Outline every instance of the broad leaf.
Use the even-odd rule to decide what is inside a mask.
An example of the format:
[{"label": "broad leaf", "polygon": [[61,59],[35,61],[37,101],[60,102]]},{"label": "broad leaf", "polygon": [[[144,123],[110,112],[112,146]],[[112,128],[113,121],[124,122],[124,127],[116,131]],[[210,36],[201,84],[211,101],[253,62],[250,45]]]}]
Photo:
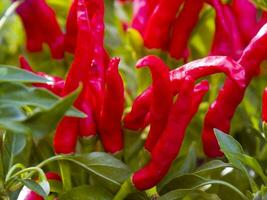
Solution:
[{"label": "broad leaf", "polygon": [[[0,81],[0,105],[5,106],[11,106],[20,108],[23,106],[34,106],[38,107],[42,109],[49,109],[55,105],[58,101],[60,97],[58,97],[47,90],[39,88],[29,87],[26,86],[22,84],[16,83],[7,83],[5,82],[1,83]],[[85,116],[79,111],[77,109],[71,108],[67,113],[68,116],[83,117]]]},{"label": "broad leaf", "polygon": [[113,195],[102,187],[98,186],[93,186],[83,185],[74,188],[65,193],[62,194],[59,198],[59,200],[76,200],[80,199],[81,200],[112,200]]},{"label": "broad leaf", "polygon": [[30,179],[20,179],[20,180],[26,187],[40,195],[40,196],[45,197],[47,196],[46,192],[44,190],[39,184],[34,181]]},{"label": "broad leaf", "polygon": [[49,80],[43,77],[37,75],[31,72],[26,71],[16,67],[4,65],[0,65],[0,82],[15,82],[30,83],[34,83],[32,82],[39,83],[45,83],[50,82]]}]

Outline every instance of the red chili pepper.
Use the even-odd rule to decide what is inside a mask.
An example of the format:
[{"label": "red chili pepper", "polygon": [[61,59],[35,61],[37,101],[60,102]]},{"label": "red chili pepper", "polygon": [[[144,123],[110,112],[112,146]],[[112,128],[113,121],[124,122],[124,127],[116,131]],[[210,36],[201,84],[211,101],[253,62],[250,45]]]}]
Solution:
[{"label": "red chili pepper", "polygon": [[151,13],[151,9],[148,3],[147,4],[148,0],[134,0],[134,5],[133,3],[134,8],[133,13],[132,27],[139,31],[143,36],[144,34],[149,17]]},{"label": "red chili pepper", "polygon": [[266,56],[265,50],[267,43],[267,24],[265,24],[260,30],[257,35],[253,38],[249,44],[245,49],[242,54],[238,62],[244,68],[246,77],[245,78],[246,83],[244,87],[238,87],[233,81],[228,78],[225,82],[224,86],[220,91],[218,96],[216,100],[210,107],[205,117],[204,126],[202,134],[202,140],[205,153],[210,157],[214,157],[221,156],[222,154],[219,149],[220,149],[213,131],[213,128],[216,128],[226,132],[229,132],[230,122],[237,107],[239,105],[243,98],[246,88],[254,76],[256,76],[258,72],[260,63]]},{"label": "red chili pepper", "polygon": [[246,0],[232,0],[231,6],[231,10],[232,10],[237,22],[237,24],[241,34],[243,42],[243,44],[248,44],[253,37],[254,37],[258,30],[257,19],[257,10],[255,6],[250,1]]},{"label": "red chili pepper", "polygon": [[267,88],[265,88],[263,93],[262,102],[262,121],[266,123],[267,123]]},{"label": "red chili pepper", "polygon": [[[182,83],[185,77],[189,76],[196,80],[205,76],[217,73],[224,73],[240,87],[242,87],[246,84],[244,79],[245,73],[244,69],[229,57],[221,56],[208,56],[208,57],[201,59],[193,61],[178,68],[174,70],[170,71],[170,76],[172,88],[173,95],[177,94]],[[143,127],[148,112],[151,104],[152,92],[152,88],[148,88],[147,90],[137,97],[133,104],[131,112],[126,115],[124,119],[124,126],[128,128],[135,128],[132,130],[137,130]]]},{"label": "red chili pepper", "polygon": [[[91,99],[84,99],[90,94],[87,94],[88,90],[86,89],[88,86],[89,73],[92,59],[92,43],[90,23],[86,5],[84,0],[78,0],[77,9],[78,14],[77,15],[78,34],[77,39],[77,46],[75,52],[75,57],[67,76],[65,86],[62,94],[66,95],[73,91],[78,87],[80,82],[82,82],[84,86],[82,91],[78,98],[74,104],[77,108],[82,109],[87,115],[86,119],[79,121],[79,119],[71,117],[64,117],[59,124],[56,130],[54,141],[54,148],[56,153],[60,153],[67,154],[75,152],[75,148],[77,140],[78,134],[81,133],[85,136],[88,137],[96,134],[95,125],[95,121],[90,121],[94,118],[91,111]],[[88,128],[88,130],[81,130],[81,128]]]},{"label": "red chili pepper", "polygon": [[109,66],[106,72],[105,86],[105,91],[104,102],[100,116],[99,125],[99,132],[101,140],[106,151],[111,153],[115,153],[122,150],[123,146],[123,135],[122,131],[121,122],[122,117],[124,108],[124,88],[122,79],[118,71],[119,58],[113,58],[110,62]]},{"label": "red chili pepper", "polygon": [[171,29],[171,25],[172,25],[178,12],[180,7],[184,0],[170,0],[168,1],[159,1],[159,3],[155,8],[150,17],[147,23],[145,32],[144,37],[145,46],[149,48],[161,48],[166,49],[167,47],[167,42],[169,41]]},{"label": "red chili pepper", "polygon": [[136,65],[138,68],[146,66],[150,68],[151,73],[153,82],[152,94],[153,96],[150,108],[150,130],[145,144],[145,148],[150,152],[151,152],[161,135],[164,130],[167,123],[168,117],[169,112],[172,105],[172,97],[173,97],[171,88],[171,84],[169,76],[169,68],[162,61],[162,60],[155,56],[147,56],[144,58],[139,60]]},{"label": "red chili pepper", "polygon": [[169,116],[168,121],[166,128],[162,134],[156,145],[152,151],[151,158],[150,162],[143,168],[133,174],[132,181],[134,185],[137,189],[142,190],[148,189],[158,184],[162,178],[166,175],[173,161],[176,157],[179,152],[185,133],[185,131],[192,118],[197,111],[200,103],[203,97],[208,90],[208,84],[205,80],[193,88],[194,79],[187,79],[184,83],[175,104],[173,106]]},{"label": "red chili pepper", "polygon": [[[36,193],[25,186],[24,186],[20,192],[18,199],[19,200],[44,200],[44,198]],[[46,178],[49,180],[53,180],[62,182],[61,181],[61,177],[57,174],[53,172],[48,172],[46,174]]]},{"label": "red chili pepper", "polygon": [[75,152],[76,150],[76,145],[78,137],[78,127],[79,119],[74,117],[64,117],[57,126],[55,135],[54,136],[54,142],[53,144],[55,153],[60,154],[71,154]]},{"label": "red chili pepper", "polygon": [[233,58],[238,59],[242,51],[242,43],[239,31],[237,28],[237,24],[234,17],[232,12],[229,7],[229,5],[222,5],[222,3],[218,0],[211,0],[211,4],[214,8],[216,11],[216,29],[213,43],[211,53],[211,55],[225,55],[230,56]]},{"label": "red chili pepper", "polygon": [[78,1],[77,0],[73,0],[70,8],[66,22],[66,26],[65,41],[65,47],[66,51],[70,52],[71,53],[75,53],[76,43],[78,33],[77,24],[77,5]]},{"label": "red chili pepper", "polygon": [[26,32],[27,40],[27,50],[33,52],[42,50],[42,44],[47,43],[51,51],[52,57],[58,59],[63,58],[64,54],[64,36],[56,19],[56,16],[53,10],[48,6],[44,0],[25,0],[16,10],[20,16],[22,20]]},{"label": "red chili pepper", "polygon": [[27,61],[23,56],[21,56],[19,57],[20,67],[23,69],[34,73],[47,79],[51,81],[52,82],[46,83],[33,83],[32,85],[36,87],[44,88],[60,96],[62,95],[62,92],[64,87],[65,81],[61,78],[56,76],[52,76],[47,74],[43,72],[34,72],[32,68]]},{"label": "red chili pepper", "polygon": [[173,31],[170,43],[170,47],[169,51],[171,56],[176,58],[178,59],[184,56],[183,55],[183,54],[186,49],[191,34],[194,28],[198,21],[200,12],[204,4],[204,0],[185,0],[185,2],[182,10],[177,18],[174,23],[173,27]]}]

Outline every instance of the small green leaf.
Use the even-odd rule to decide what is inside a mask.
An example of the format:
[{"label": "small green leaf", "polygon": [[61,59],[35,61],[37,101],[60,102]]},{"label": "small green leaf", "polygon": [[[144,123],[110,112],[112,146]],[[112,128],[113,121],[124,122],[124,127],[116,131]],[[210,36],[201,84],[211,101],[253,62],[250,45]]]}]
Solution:
[{"label": "small green leaf", "polygon": [[30,179],[20,179],[21,182],[27,187],[31,190],[35,192],[41,196],[44,197],[48,196],[47,195],[46,193],[40,185],[34,181]]},{"label": "small green leaf", "polygon": [[176,189],[178,190],[174,190],[160,197],[158,200],[181,200],[187,197],[189,198],[187,199],[207,200],[220,200],[220,198],[215,194],[209,194],[201,190],[193,189]]},{"label": "small green leaf", "polygon": [[227,163],[222,162],[224,161],[218,160],[213,160],[211,161],[207,163],[206,163],[197,169],[194,173],[198,174],[211,173],[209,172],[213,171],[224,168],[229,167],[233,166],[232,165]]},{"label": "small green leaf", "polygon": [[[23,106],[34,106],[38,107],[42,109],[50,109],[57,103],[60,98],[45,89],[30,87],[28,87],[22,84],[18,83],[5,82],[1,83],[0,81],[0,105],[5,106],[11,106],[16,107],[19,109]],[[84,117],[85,116],[81,112],[76,109],[72,108],[70,108],[67,113],[68,116],[80,117]]]},{"label": "small green leaf", "polygon": [[113,195],[102,187],[98,186],[93,186],[83,185],[74,188],[63,194],[59,197],[59,200],[79,200],[77,199],[84,200],[112,200]]},{"label": "small green leaf", "polygon": [[253,3],[259,8],[264,9],[262,10],[267,11],[267,1],[265,0],[249,0]]},{"label": "small green leaf", "polygon": [[0,82],[15,82],[30,83],[34,83],[32,82],[39,83],[45,83],[50,82],[49,80],[35,74],[31,72],[26,71],[16,67],[4,65],[0,65]]},{"label": "small green leaf", "polygon": [[80,92],[81,88],[79,89],[78,89],[74,92],[64,98],[56,103],[55,105],[48,110],[44,110],[36,113],[26,120],[22,122],[23,125],[29,128],[34,136],[38,138],[41,138],[55,129],[57,125],[60,120],[64,115],[66,111],[70,108]]}]

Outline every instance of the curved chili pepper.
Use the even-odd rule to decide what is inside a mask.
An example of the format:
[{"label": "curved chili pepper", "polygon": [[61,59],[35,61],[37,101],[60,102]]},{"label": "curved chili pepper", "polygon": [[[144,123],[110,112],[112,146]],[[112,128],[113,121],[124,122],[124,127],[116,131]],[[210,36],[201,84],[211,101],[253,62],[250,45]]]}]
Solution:
[{"label": "curved chili pepper", "polygon": [[151,9],[148,3],[147,4],[147,0],[134,0],[134,5],[133,3],[134,8],[133,15],[134,16],[132,22],[132,27],[139,31],[143,36],[146,28],[146,26],[147,22],[149,18],[151,12],[150,11]]},{"label": "curved chili pepper", "polygon": [[170,54],[171,56],[176,58],[178,59],[182,57],[185,50],[191,34],[194,28],[198,21],[200,12],[204,4],[204,0],[185,0],[185,2],[182,10],[177,18],[174,23],[173,27],[173,31],[170,43],[170,49],[169,47]]},{"label": "curved chili pepper", "polygon": [[144,58],[139,60],[136,64],[137,68],[148,66],[151,72],[153,82],[153,86],[152,90],[153,96],[150,108],[150,130],[145,144],[145,148],[150,152],[151,152],[161,135],[164,130],[167,123],[168,117],[169,112],[172,105],[172,98],[173,96],[171,88],[171,84],[169,76],[169,68],[162,61],[162,60],[155,56],[147,56]]},{"label": "curved chili pepper", "polygon": [[105,150],[111,153],[115,153],[123,149],[123,137],[121,125],[121,121],[123,113],[124,107],[124,88],[122,79],[118,71],[119,58],[113,58],[110,62],[109,66],[106,72],[106,80],[105,78],[106,83],[104,101],[103,107],[100,115],[99,128],[99,132],[101,140]]},{"label": "curved chili pepper", "polygon": [[239,105],[243,98],[246,88],[254,76],[256,76],[258,72],[260,63],[266,56],[265,52],[267,43],[267,24],[265,24],[260,30],[257,35],[253,38],[247,47],[246,47],[238,61],[239,64],[242,65],[246,73],[245,82],[246,83],[244,87],[238,87],[231,79],[227,78],[223,87],[220,91],[218,96],[216,100],[210,107],[206,115],[204,122],[204,126],[202,134],[202,140],[205,153],[210,157],[214,157],[221,156],[222,154],[219,149],[220,149],[213,131],[213,127],[219,129],[225,132],[228,132],[230,127],[230,122],[237,107]]},{"label": "curved chili pepper", "polygon": [[[82,91],[78,98],[74,103],[75,107],[81,109],[88,116],[80,121],[78,119],[71,117],[64,117],[58,125],[54,138],[54,147],[56,153],[60,153],[67,154],[75,152],[75,148],[77,140],[78,134],[82,132],[82,136],[88,137],[96,134],[95,125],[95,121],[90,121],[95,118],[92,114],[90,107],[91,105],[91,99],[84,99],[89,96],[86,94],[88,85],[89,74],[92,57],[92,46],[91,29],[90,25],[89,16],[85,2],[85,0],[78,0],[77,9],[78,14],[77,15],[78,34],[77,39],[77,47],[76,47],[74,60],[71,66],[67,76],[64,89],[62,93],[64,95],[66,95],[73,91],[78,87],[80,82],[82,82],[84,86]],[[89,128],[85,129],[81,130],[81,128]]]},{"label": "curved chili pepper", "polygon": [[262,102],[262,121],[266,123],[267,123],[267,88],[265,88],[263,93]]},{"label": "curved chili pepper", "polygon": [[73,0],[67,17],[66,23],[66,27],[65,40],[64,42],[66,51],[70,52],[71,53],[75,53],[76,43],[78,33],[77,24],[77,5],[78,1],[77,0]]},{"label": "curved chili pepper", "polygon": [[[238,64],[230,58],[225,56],[208,56],[208,57],[201,59],[193,61],[178,68],[174,70],[170,71],[170,78],[172,87],[173,95],[176,95],[184,78],[188,76],[192,77],[195,80],[212,74],[219,73],[223,72],[224,73],[240,87],[244,87],[246,83],[244,79],[245,74],[245,70]],[[132,130],[137,130],[144,127],[146,116],[149,110],[151,104],[152,94],[152,88],[150,87],[144,92],[139,95],[134,102],[132,108],[131,112],[126,115],[124,119],[124,126],[128,128],[135,128]]]},{"label": "curved chili pepper", "polygon": [[237,24],[234,17],[232,12],[228,5],[222,5],[222,3],[218,0],[211,0],[211,5],[213,6],[216,11],[216,27],[215,34],[212,46],[211,55],[225,55],[230,56],[236,59],[238,59],[242,51],[242,43],[239,31],[237,28]]},{"label": "curved chili pepper", "polygon": [[237,24],[241,34],[243,42],[243,44],[248,44],[250,40],[254,37],[258,30],[257,29],[257,10],[255,6],[250,1],[246,0],[232,0],[231,6],[231,10],[232,10],[235,17],[237,21]]},{"label": "curved chili pepper", "polygon": [[48,6],[44,0],[25,0],[16,10],[20,16],[22,20],[26,32],[27,40],[27,50],[33,52],[42,50],[42,44],[47,43],[51,51],[52,57],[57,59],[63,58],[64,54],[64,36],[56,19],[56,16],[53,10]]},{"label": "curved chili pepper", "polygon": [[[179,10],[180,7],[184,0],[170,0],[168,1],[160,1],[158,5],[156,6],[149,19],[147,23],[145,32],[144,37],[144,42],[146,47],[151,48],[161,48],[166,49],[168,40],[170,39],[171,26],[175,19],[176,15]],[[190,5],[193,7],[195,6]]]},{"label": "curved chili pepper", "polygon": [[76,149],[76,145],[78,137],[78,125],[79,119],[74,117],[64,117],[59,123],[56,129],[56,132],[54,136],[54,140],[53,144],[55,153],[58,154],[70,154],[74,153]]},{"label": "curved chili pepper", "polygon": [[185,133],[186,128],[194,115],[197,111],[200,103],[203,97],[208,90],[208,86],[206,81],[199,84],[194,88],[193,85],[194,81],[189,79],[184,82],[184,83],[177,99],[171,110],[166,128],[162,134],[156,145],[152,151],[151,158],[149,162],[145,167],[134,173],[132,177],[132,181],[134,185],[137,189],[142,190],[148,189],[158,184],[162,178],[166,175],[173,161],[176,157],[179,152]]},{"label": "curved chili pepper", "polygon": [[51,81],[52,82],[46,83],[33,83],[32,85],[36,87],[44,88],[60,96],[62,95],[63,87],[64,89],[65,81],[61,78],[56,76],[52,76],[47,74],[43,72],[34,72],[32,68],[27,61],[23,56],[21,56],[19,57],[20,67],[23,69],[34,73],[47,79]]},{"label": "curved chili pepper", "polygon": [[[20,192],[19,197],[18,195],[18,200],[44,200],[44,198],[36,193],[25,186],[24,186]],[[56,173],[52,172],[48,172],[45,174],[47,179],[50,180],[60,181],[61,183],[61,177]]]}]

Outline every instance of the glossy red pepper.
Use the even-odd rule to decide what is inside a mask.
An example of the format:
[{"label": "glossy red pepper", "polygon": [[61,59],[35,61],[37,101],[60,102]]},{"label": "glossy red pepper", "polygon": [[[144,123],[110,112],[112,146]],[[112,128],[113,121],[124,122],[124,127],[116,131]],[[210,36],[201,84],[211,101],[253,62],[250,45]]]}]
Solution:
[{"label": "glossy red pepper", "polygon": [[211,0],[211,4],[214,8],[216,12],[216,27],[215,34],[212,46],[211,55],[225,55],[230,56],[235,59],[238,59],[240,56],[243,48],[242,41],[237,25],[237,23],[231,9],[230,9],[229,5],[224,5],[219,1],[221,0]]},{"label": "glossy red pepper", "polygon": [[[238,64],[229,57],[221,56],[210,56],[205,58],[193,61],[178,68],[174,70],[170,71],[170,77],[172,88],[173,95],[176,95],[178,93],[180,86],[182,82],[185,77],[189,76],[196,80],[205,76],[217,73],[225,73],[229,78],[235,82],[238,87],[243,87],[246,83],[244,79],[245,75],[245,70]],[[148,88],[145,92],[141,93],[136,99],[133,104],[131,112],[126,115],[124,121],[124,126],[128,128],[135,128],[132,130],[137,130],[143,127],[149,108],[151,104],[152,88]]]},{"label": "glossy red pepper", "polygon": [[172,25],[178,12],[180,7],[184,0],[171,0],[167,1],[159,1],[151,15],[146,25],[146,29],[145,31],[144,38],[145,46],[149,48],[159,48],[166,49],[167,47],[167,42],[169,41],[171,29],[171,25]]},{"label": "glossy red pepper", "polygon": [[133,7],[134,5],[133,14],[132,27],[139,31],[143,36],[146,28],[146,25],[148,21],[151,11],[151,9],[148,3],[147,4],[148,0],[134,0],[134,2]]},{"label": "glossy red pepper", "polygon": [[152,93],[153,96],[150,108],[150,128],[148,136],[145,144],[145,148],[150,152],[151,152],[161,135],[165,128],[167,123],[168,117],[172,105],[173,93],[172,95],[171,84],[169,74],[169,68],[162,61],[162,60],[155,56],[148,56],[139,60],[136,65],[138,68],[148,66],[151,72],[153,82]]},{"label": "glossy red pepper", "polygon": [[122,131],[121,122],[122,117],[124,108],[124,88],[122,79],[118,71],[119,58],[113,58],[110,62],[109,66],[106,72],[105,87],[104,97],[104,101],[100,115],[99,126],[99,134],[104,148],[107,152],[114,153],[121,151],[123,147],[123,135]]},{"label": "glossy red pepper", "polygon": [[204,150],[207,155],[211,157],[221,156],[222,154],[219,149],[220,149],[213,131],[213,128],[216,128],[226,132],[228,132],[230,127],[230,122],[234,114],[237,107],[243,99],[246,88],[254,76],[256,76],[259,70],[259,66],[262,61],[266,56],[265,51],[267,43],[267,24],[265,24],[251,41],[247,47],[246,47],[238,61],[239,64],[242,65],[246,73],[245,80],[246,82],[245,87],[238,87],[233,81],[228,78],[220,91],[218,96],[216,100],[210,107],[205,117],[204,126],[202,134],[202,139]]},{"label": "glossy red pepper", "polygon": [[75,53],[76,43],[78,33],[77,22],[77,5],[78,1],[77,0],[73,0],[71,6],[69,10],[68,16],[66,22],[66,28],[65,39],[64,44],[65,42],[65,47],[66,51],[70,52],[71,53]]},{"label": "glossy red pepper", "polygon": [[232,10],[237,22],[237,24],[241,34],[243,44],[248,44],[253,37],[254,37],[258,30],[257,17],[257,10],[253,3],[248,0],[232,0],[231,5],[231,10]]},{"label": "glossy red pepper", "polygon": [[158,184],[162,178],[166,175],[173,161],[176,157],[179,152],[185,133],[186,128],[194,115],[197,112],[199,104],[201,103],[203,97],[208,90],[208,83],[205,81],[200,83],[194,87],[193,83],[194,83],[193,79],[186,79],[177,99],[171,110],[166,128],[162,134],[156,145],[152,151],[151,158],[149,162],[145,167],[134,173],[132,177],[132,181],[134,185],[137,189],[142,190],[148,189]]},{"label": "glossy red pepper", "polygon": [[[64,89],[62,94],[66,95],[75,90],[79,85],[79,83],[83,83],[84,86],[82,91],[78,98],[74,104],[75,106],[83,111],[87,114],[87,117],[80,122],[78,119],[71,117],[64,117],[59,124],[56,130],[54,141],[54,148],[56,153],[60,153],[67,154],[75,152],[75,147],[77,142],[78,134],[81,133],[85,136],[88,137],[96,134],[95,125],[94,116],[92,116],[91,107],[91,99],[84,99],[89,96],[87,88],[88,86],[89,73],[92,59],[92,49],[91,30],[89,16],[85,2],[85,0],[78,0],[77,9],[78,14],[77,15],[78,34],[77,39],[77,47],[76,47],[74,60],[71,66],[67,76]],[[83,130],[79,132],[79,126],[84,128],[88,128],[88,130]],[[86,106],[83,104],[86,103]]]},{"label": "glossy red pepper", "polygon": [[34,72],[32,68],[27,61],[23,56],[21,56],[19,57],[20,67],[23,69],[34,73],[49,80],[51,82],[47,83],[33,83],[32,85],[36,87],[44,88],[60,96],[62,95],[62,92],[64,87],[65,81],[61,78],[56,76],[52,76],[47,74],[43,72]]},{"label": "glossy red pepper", "polygon": [[63,58],[64,54],[64,36],[56,19],[56,16],[53,10],[48,6],[44,0],[25,0],[16,10],[20,16],[22,20],[26,34],[27,38],[27,50],[33,52],[42,50],[42,44],[47,43],[51,51],[52,57],[57,59]]},{"label": "glossy red pepper", "polygon": [[185,2],[183,8],[174,23],[172,36],[170,42],[170,48],[169,46],[170,55],[178,59],[184,56],[183,55],[183,54],[186,49],[191,34],[194,28],[198,21],[200,12],[204,4],[204,0],[185,0]]},{"label": "glossy red pepper", "polygon": [[262,121],[265,123],[267,123],[267,88],[265,88],[263,93],[262,102]]}]

